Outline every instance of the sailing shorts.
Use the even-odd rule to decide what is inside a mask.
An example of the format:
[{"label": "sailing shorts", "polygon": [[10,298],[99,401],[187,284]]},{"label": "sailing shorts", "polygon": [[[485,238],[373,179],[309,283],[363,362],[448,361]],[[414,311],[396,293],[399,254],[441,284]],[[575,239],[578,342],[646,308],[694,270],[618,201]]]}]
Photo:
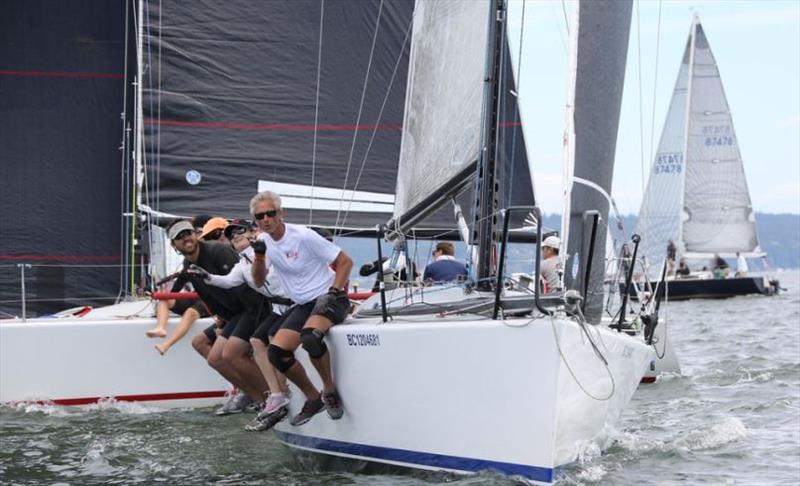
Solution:
[{"label": "sailing shorts", "polygon": [[180,316],[182,316],[190,307],[197,311],[201,318],[209,317],[210,315],[203,301],[199,299],[176,299],[175,304],[170,311]]},{"label": "sailing shorts", "polygon": [[330,320],[334,326],[344,321],[350,308],[350,302],[345,293],[335,296],[325,294],[312,301],[302,304],[297,304],[291,307],[281,318],[276,324],[275,333],[279,329],[288,329],[299,333],[304,327],[306,322],[311,315],[320,315]]},{"label": "sailing shorts", "polygon": [[253,334],[251,338],[258,338],[266,344],[269,344],[269,339],[275,335],[280,326],[281,315],[273,312],[260,322],[258,327]]},{"label": "sailing shorts", "polygon": [[233,316],[225,325],[222,331],[222,336],[226,338],[236,337],[248,342],[251,337],[261,322],[271,315],[271,304],[268,299],[263,298],[246,310]]}]

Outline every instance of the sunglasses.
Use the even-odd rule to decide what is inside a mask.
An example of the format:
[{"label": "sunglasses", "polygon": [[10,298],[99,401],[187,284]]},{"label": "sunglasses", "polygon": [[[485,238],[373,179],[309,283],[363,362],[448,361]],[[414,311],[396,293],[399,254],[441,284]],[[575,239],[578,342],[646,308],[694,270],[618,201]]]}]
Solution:
[{"label": "sunglasses", "polygon": [[175,240],[181,240],[186,238],[192,235],[194,231],[186,229],[180,232],[173,238],[173,242]]},{"label": "sunglasses", "polygon": [[229,238],[232,238],[236,236],[243,235],[247,230],[247,228],[239,226],[235,226],[237,227],[234,227],[228,231],[230,235]]},{"label": "sunglasses", "polygon": [[270,210],[269,210],[262,212],[256,213],[253,215],[255,219],[260,221],[261,220],[266,216],[266,217],[273,218],[277,216],[278,210],[274,209]]},{"label": "sunglasses", "polygon": [[214,241],[219,239],[223,234],[223,230],[219,229],[218,229],[211,232],[204,237],[202,238],[206,241]]}]

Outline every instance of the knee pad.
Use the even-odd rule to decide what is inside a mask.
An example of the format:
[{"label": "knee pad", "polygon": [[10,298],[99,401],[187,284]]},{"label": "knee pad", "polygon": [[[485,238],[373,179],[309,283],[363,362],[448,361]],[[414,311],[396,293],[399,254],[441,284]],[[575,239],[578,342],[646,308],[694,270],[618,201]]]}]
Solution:
[{"label": "knee pad", "polygon": [[270,344],[267,349],[267,353],[269,361],[276,369],[282,373],[286,373],[296,362],[293,352],[285,350],[282,348],[272,344]]},{"label": "knee pad", "polygon": [[304,328],[301,332],[301,340],[303,348],[307,351],[310,357],[314,359],[320,359],[327,351],[327,347],[323,339],[325,334],[320,330],[313,328]]}]

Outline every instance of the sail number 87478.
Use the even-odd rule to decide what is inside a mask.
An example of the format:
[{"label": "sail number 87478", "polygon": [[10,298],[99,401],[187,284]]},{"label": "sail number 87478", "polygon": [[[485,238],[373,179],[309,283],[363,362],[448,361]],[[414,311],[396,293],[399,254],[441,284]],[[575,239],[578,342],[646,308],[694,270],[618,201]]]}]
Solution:
[{"label": "sail number 87478", "polygon": [[663,153],[658,155],[653,170],[655,174],[670,173],[680,173],[682,170],[682,153]]}]

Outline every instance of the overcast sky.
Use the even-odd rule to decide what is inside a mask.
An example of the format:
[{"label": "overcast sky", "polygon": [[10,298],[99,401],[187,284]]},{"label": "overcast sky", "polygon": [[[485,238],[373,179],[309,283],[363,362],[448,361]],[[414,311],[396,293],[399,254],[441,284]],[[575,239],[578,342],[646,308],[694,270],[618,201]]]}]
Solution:
[{"label": "overcast sky", "polygon": [[[743,159],[755,211],[800,213],[800,0],[770,1],[730,0],[726,1],[634,0],[627,66],[617,150],[613,195],[622,213],[638,213],[643,188],[661,132],[694,12],[698,14],[719,68]],[[533,161],[535,186],[540,205],[546,213],[560,213],[563,154],[564,107],[566,98],[568,37],[566,22],[574,5],[572,1],[526,0],[524,4],[524,22],[519,94],[529,153]],[[515,52],[519,43],[523,0],[510,0],[509,37]]]}]

